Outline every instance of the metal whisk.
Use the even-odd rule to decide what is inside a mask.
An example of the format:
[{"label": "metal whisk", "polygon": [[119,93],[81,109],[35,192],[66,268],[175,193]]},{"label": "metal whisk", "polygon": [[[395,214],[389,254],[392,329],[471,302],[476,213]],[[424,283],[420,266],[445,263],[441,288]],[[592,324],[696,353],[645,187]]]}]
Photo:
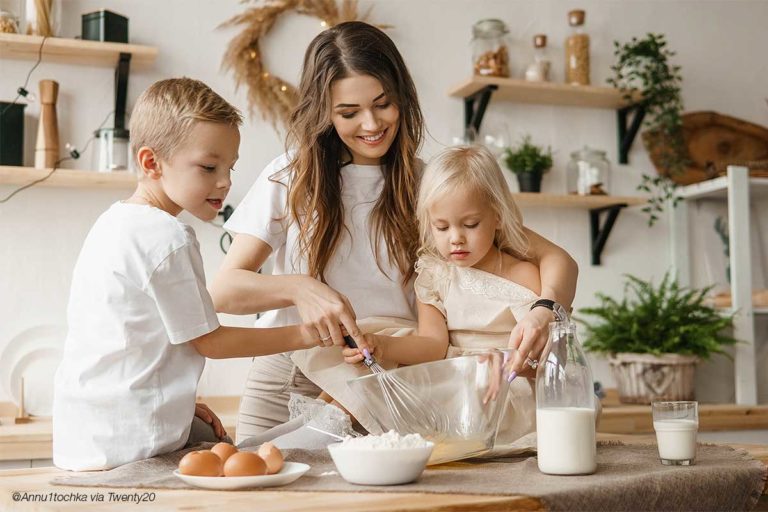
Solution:
[{"label": "metal whisk", "polygon": [[[377,380],[382,391],[382,395],[395,425],[395,429],[401,433],[417,433],[427,436],[433,437],[447,431],[448,425],[448,420],[446,416],[434,402],[422,399],[414,389],[406,382],[392,375],[380,365],[376,361],[367,349],[363,349],[364,363],[374,374],[378,374]],[[357,348],[355,341],[349,336],[344,336],[346,344],[352,348]]]}]

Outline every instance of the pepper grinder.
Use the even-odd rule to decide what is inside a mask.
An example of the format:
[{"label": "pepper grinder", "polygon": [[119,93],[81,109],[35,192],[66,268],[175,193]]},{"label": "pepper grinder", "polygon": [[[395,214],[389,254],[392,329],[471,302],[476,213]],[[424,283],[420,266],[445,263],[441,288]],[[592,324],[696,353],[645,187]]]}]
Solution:
[{"label": "pepper grinder", "polygon": [[35,167],[41,169],[53,167],[58,159],[59,153],[59,141],[58,126],[56,110],[56,104],[59,88],[58,82],[51,80],[41,80],[39,84],[41,106],[35,153]]}]

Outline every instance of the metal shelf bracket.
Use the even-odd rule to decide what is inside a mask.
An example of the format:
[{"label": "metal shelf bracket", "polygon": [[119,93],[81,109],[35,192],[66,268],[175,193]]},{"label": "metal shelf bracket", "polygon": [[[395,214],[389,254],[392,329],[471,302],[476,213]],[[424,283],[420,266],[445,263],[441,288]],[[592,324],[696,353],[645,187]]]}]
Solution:
[{"label": "metal shelf bracket", "polygon": [[465,129],[474,128],[475,132],[479,134],[481,123],[492,94],[498,87],[495,85],[487,85],[468,97],[464,98],[465,110]]},{"label": "metal shelf bracket", "polygon": [[[639,104],[635,104],[617,110],[617,122],[619,154],[619,163],[624,164],[628,164],[628,153],[640,128],[646,112],[645,107]],[[629,115],[633,112],[635,112],[630,125],[629,121]]]},{"label": "metal shelf bracket", "polygon": [[[602,252],[620,211],[628,206],[626,203],[622,203],[600,208],[590,209],[591,241],[592,265],[600,265]],[[600,214],[607,211],[607,216],[602,226],[600,226]]]}]

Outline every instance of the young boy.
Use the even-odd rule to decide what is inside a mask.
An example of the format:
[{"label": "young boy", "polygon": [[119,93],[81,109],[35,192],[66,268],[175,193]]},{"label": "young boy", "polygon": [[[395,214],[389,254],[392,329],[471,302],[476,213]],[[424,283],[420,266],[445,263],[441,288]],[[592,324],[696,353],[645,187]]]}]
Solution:
[{"label": "young boy", "polygon": [[[324,345],[316,339],[316,333],[300,326],[265,329],[220,327],[206,286],[199,246],[192,228],[175,218],[184,209],[205,222],[215,219],[231,186],[230,172],[238,157],[240,113],[201,81],[184,78],[159,81],[147,89],[136,102],[131,121],[131,148],[139,176],[138,187],[129,199],[113,204],[95,223],[85,241],[74,270],[68,312],[68,331],[63,360],[56,374],[53,419],[53,453],[55,466],[71,470],[103,470],[181,448],[186,444],[202,440],[189,435],[204,425],[213,441],[226,435],[219,421],[207,407],[195,404],[195,392],[206,358],[249,357]],[[191,429],[196,414],[211,426],[199,422]]]}]

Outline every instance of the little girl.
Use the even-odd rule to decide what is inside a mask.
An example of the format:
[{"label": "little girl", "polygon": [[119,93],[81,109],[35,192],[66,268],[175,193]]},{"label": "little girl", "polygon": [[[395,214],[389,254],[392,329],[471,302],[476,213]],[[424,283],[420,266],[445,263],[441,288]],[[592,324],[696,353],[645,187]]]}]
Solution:
[{"label": "little girl", "polygon": [[[507,347],[511,331],[538,299],[541,287],[538,268],[527,260],[528,242],[523,230],[521,216],[494,156],[482,146],[459,146],[446,149],[434,157],[424,171],[418,193],[417,214],[420,226],[420,247],[415,290],[418,301],[418,330],[415,336],[389,337],[376,334],[365,334],[366,346],[360,344],[359,349],[344,349],[346,363],[358,363],[363,359],[362,350],[367,348],[380,360],[401,364],[412,364],[467,354],[477,350]],[[534,430],[535,406],[532,383],[527,379],[516,379],[510,390],[512,405],[507,412],[497,445],[507,444]],[[533,376],[529,369],[524,375]]]}]

